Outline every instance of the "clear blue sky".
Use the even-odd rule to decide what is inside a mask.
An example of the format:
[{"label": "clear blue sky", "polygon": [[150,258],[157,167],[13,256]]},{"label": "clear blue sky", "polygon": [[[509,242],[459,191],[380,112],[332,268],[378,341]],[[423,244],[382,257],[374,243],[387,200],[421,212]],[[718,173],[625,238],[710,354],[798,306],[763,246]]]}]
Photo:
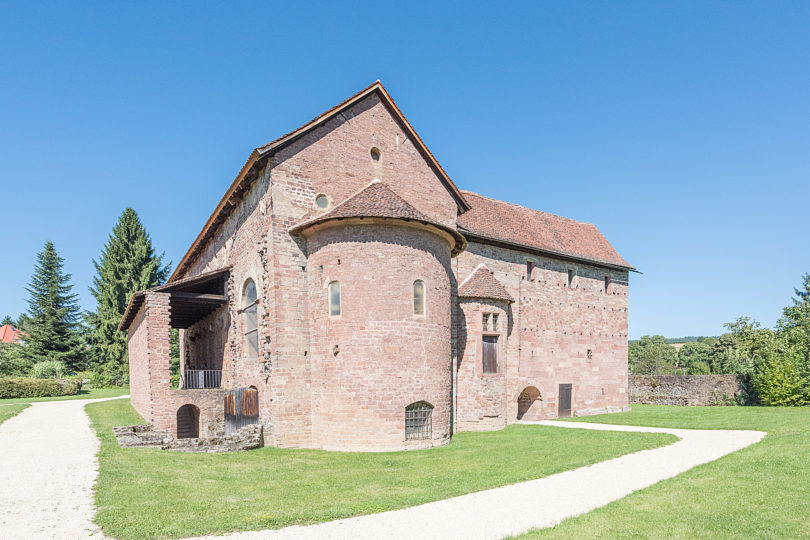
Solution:
[{"label": "clear blue sky", "polygon": [[448,173],[461,188],[596,224],[624,257],[645,273],[631,276],[630,337],[658,332],[669,336],[722,333],[722,323],[746,313],[771,326],[810,265],[810,2],[561,2],[424,4],[371,2],[350,8],[305,3],[117,2],[43,4],[20,2],[4,4],[0,18],[0,227],[4,233],[0,269],[0,315],[22,313],[36,251],[50,238],[65,258],[84,308],[91,308],[92,263],[118,216],[127,205],[137,209],[156,246],[177,263],[253,148],[300,125],[376,79],[381,79]]}]

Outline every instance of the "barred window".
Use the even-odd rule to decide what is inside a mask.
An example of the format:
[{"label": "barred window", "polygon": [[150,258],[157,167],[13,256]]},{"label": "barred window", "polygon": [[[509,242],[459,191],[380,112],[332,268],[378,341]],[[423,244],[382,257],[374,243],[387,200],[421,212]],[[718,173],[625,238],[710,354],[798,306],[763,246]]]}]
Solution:
[{"label": "barred window", "polygon": [[414,315],[425,315],[425,290],[423,281],[417,280],[413,283],[414,307]]},{"label": "barred window", "polygon": [[256,285],[252,279],[249,279],[245,282],[242,300],[242,307],[241,311],[242,317],[245,348],[245,353],[248,358],[256,358],[259,352],[258,335],[258,315],[257,310],[258,302]]},{"label": "barred window", "polygon": [[419,401],[406,406],[405,432],[405,440],[423,440],[432,438],[432,416],[433,406],[424,401]]}]

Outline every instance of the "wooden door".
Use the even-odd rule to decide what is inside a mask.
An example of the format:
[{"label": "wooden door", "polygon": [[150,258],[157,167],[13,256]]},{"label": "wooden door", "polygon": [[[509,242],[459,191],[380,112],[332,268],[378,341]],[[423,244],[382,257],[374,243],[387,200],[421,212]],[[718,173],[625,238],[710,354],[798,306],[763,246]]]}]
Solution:
[{"label": "wooden door", "polygon": [[483,350],[483,373],[498,373],[498,361],[497,357],[498,349],[498,336],[483,336],[482,346]]},{"label": "wooden door", "polygon": [[566,418],[571,417],[572,409],[572,384],[559,384],[558,411],[558,418]]},{"label": "wooden door", "polygon": [[229,435],[241,428],[245,426],[258,423],[258,389],[251,387],[233,389],[225,395],[224,402],[225,430],[225,434]]}]

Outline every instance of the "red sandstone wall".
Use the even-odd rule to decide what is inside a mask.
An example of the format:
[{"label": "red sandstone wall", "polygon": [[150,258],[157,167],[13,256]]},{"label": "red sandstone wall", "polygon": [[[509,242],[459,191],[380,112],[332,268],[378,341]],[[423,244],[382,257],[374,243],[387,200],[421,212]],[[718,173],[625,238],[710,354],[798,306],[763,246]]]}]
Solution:
[{"label": "red sandstone wall", "polygon": [[[507,426],[506,408],[510,393],[508,381],[516,375],[518,358],[515,354],[509,355],[510,344],[514,337],[511,304],[496,300],[461,298],[459,302],[460,308],[460,316],[457,322],[459,334],[459,344],[456,380],[456,409],[455,414],[456,426],[459,431],[474,431],[499,429]],[[488,335],[498,335],[498,373],[484,373],[482,362],[482,337],[484,333],[481,316],[485,313],[498,315],[499,325],[497,332],[488,332]]]},{"label": "red sandstone wall", "polygon": [[[464,386],[470,373],[468,364],[480,361],[465,350],[459,350],[460,364],[458,396],[459,428],[476,429],[500,425],[501,419],[471,417],[463,411],[475,411],[482,399],[503,399],[505,422],[511,423],[517,420],[517,399],[523,389],[529,386],[538,388],[542,396],[537,417],[552,418],[557,416],[558,384],[573,383],[573,414],[580,415],[624,409],[628,405],[627,382],[627,305],[628,299],[627,272],[605,269],[580,263],[571,264],[552,258],[529,255],[521,252],[472,242],[464,253],[454,260],[454,269],[460,283],[480,264],[484,263],[517,301],[511,305],[513,326],[507,347],[508,360],[504,393],[495,387],[487,389],[478,384],[484,395],[463,393]],[[567,287],[567,271],[570,266],[577,270],[576,288]],[[533,260],[537,264],[534,279],[526,279],[526,260]],[[613,278],[608,295],[604,293],[604,275]],[[587,349],[592,350],[592,359],[587,358]]]},{"label": "red sandstone wall", "polygon": [[146,421],[151,421],[152,413],[151,409],[150,378],[148,351],[147,325],[145,321],[145,310],[141,309],[128,330],[128,356],[130,379],[130,402],[135,409]]},{"label": "red sandstone wall", "polygon": [[[443,444],[449,441],[451,365],[451,291],[450,246],[445,239],[425,230],[386,225],[356,225],[319,231],[309,239],[309,302],[312,331],[311,355],[312,363],[313,443],[317,447],[345,450],[394,450]],[[405,441],[405,407],[417,401],[426,401],[433,405],[432,441]],[[341,283],[341,316],[330,316],[328,312],[328,284],[335,279]],[[413,282],[418,278],[426,284],[426,315],[413,315]]]}]

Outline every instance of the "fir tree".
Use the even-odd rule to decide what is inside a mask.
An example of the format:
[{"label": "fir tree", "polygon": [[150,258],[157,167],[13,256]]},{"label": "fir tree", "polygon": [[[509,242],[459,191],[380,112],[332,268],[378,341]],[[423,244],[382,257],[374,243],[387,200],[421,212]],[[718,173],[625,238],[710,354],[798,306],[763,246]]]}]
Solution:
[{"label": "fir tree", "polygon": [[0,322],[0,326],[9,325],[17,327],[16,326],[16,321],[15,321],[8,315],[6,315]]},{"label": "fir tree", "polygon": [[128,378],[127,335],[116,330],[132,293],[160,284],[168,277],[170,270],[169,265],[163,265],[163,254],[156,255],[150,237],[133,209],[127,208],[120,216],[97,261],[93,261],[96,272],[90,291],[97,302],[95,311],[85,315],[88,332],[87,339],[90,346],[92,364],[95,371],[103,374],[102,380],[109,383],[124,383]]},{"label": "fir tree", "polygon": [[37,256],[37,263],[30,283],[26,290],[29,294],[27,318],[25,324],[26,337],[24,346],[19,348],[19,354],[25,360],[32,363],[48,360],[62,361],[70,370],[79,370],[84,368],[86,360],[85,350],[81,338],[81,327],[79,323],[79,308],[76,294],[72,294],[71,275],[63,272],[63,260],[58,254],[52,242],[47,240],[43,250]]}]

